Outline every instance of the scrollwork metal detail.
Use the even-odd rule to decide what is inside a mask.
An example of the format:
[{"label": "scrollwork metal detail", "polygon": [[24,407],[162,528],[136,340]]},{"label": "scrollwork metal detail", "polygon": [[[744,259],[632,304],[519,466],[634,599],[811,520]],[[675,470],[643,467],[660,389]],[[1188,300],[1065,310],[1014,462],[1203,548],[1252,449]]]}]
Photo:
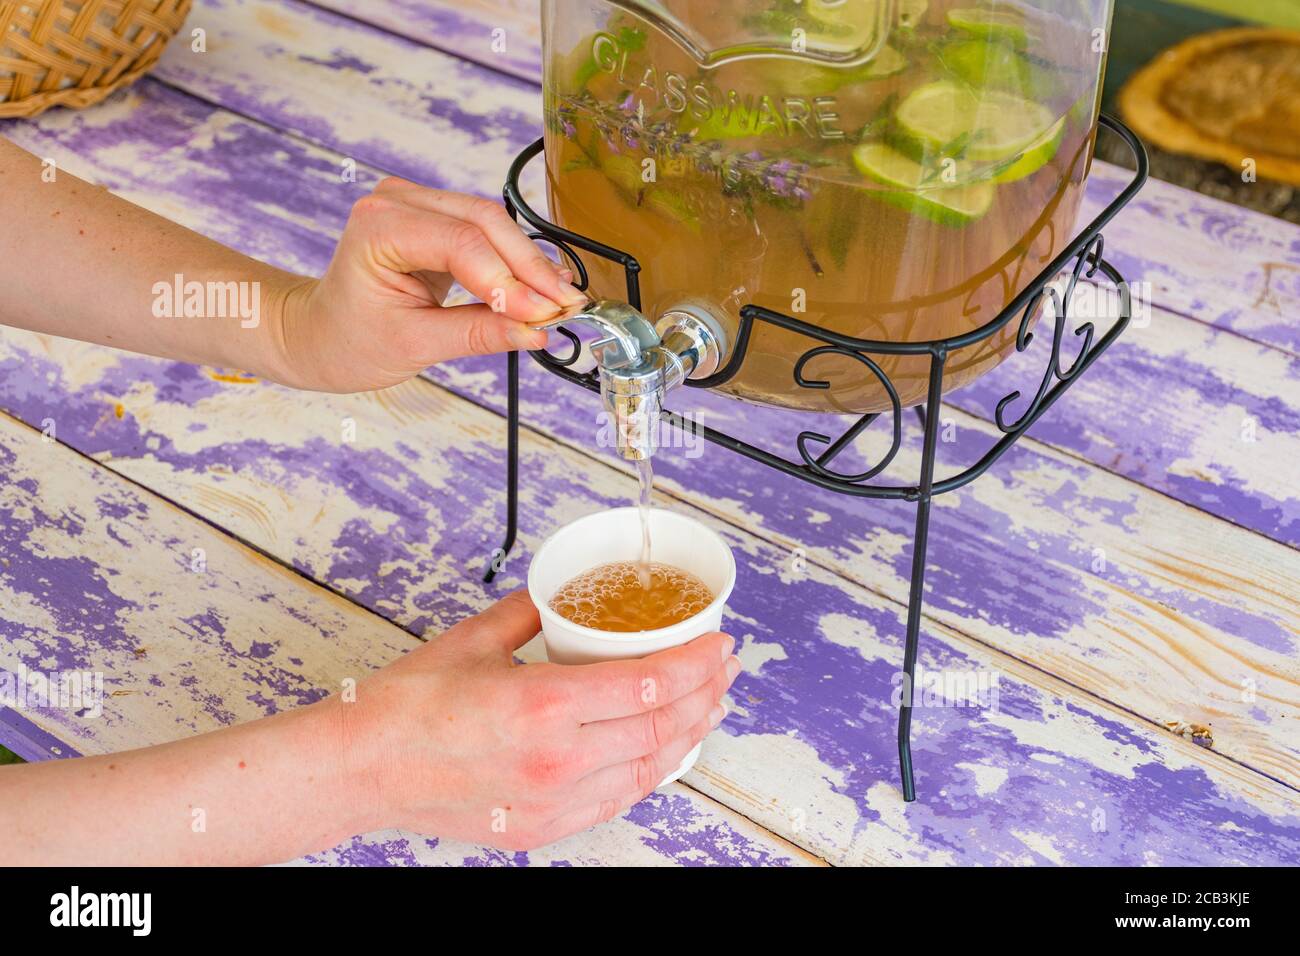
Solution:
[{"label": "scrollwork metal detail", "polygon": [[[892,409],[893,427],[892,443],[886,454],[873,466],[862,472],[850,475],[837,472],[826,467],[830,461],[879,418],[879,413],[866,414],[834,441],[827,435],[812,431],[801,431],[796,438],[796,446],[803,461],[810,470],[824,477],[850,483],[864,482],[881,473],[893,460],[902,444],[902,407],[896,388],[882,368],[866,354],[839,346],[819,346],[804,353],[796,363],[793,373],[794,381],[801,387],[813,389],[828,389],[830,382],[822,380],[808,380],[803,372],[808,362],[820,356],[831,354],[843,355],[865,365],[883,385],[890,399]],[[827,446],[821,456],[814,457],[807,447],[809,441],[816,441]]]},{"label": "scrollwork metal detail", "polygon": [[[886,454],[866,470],[852,475],[834,470],[829,464],[883,413],[865,414],[835,439],[815,430],[802,430],[794,437],[798,458],[784,457],[711,428],[702,429],[705,438],[762,464],[830,490],[861,497],[915,500],[957,489],[982,474],[1122,332],[1130,319],[1131,299],[1124,279],[1103,257],[1102,227],[1132,198],[1147,177],[1146,157],[1135,136],[1118,122],[1102,116],[1101,125],[1130,144],[1139,168],[1132,181],[1022,289],[998,316],[973,331],[945,339],[925,342],[859,339],[828,330],[751,303],[741,309],[735,344],[723,367],[707,378],[686,383],[694,387],[713,388],[735,377],[745,361],[754,328],[758,322],[801,335],[816,343],[797,360],[794,371],[795,384],[810,389],[829,389],[829,382],[804,375],[809,362],[820,356],[841,355],[860,364],[883,385],[889,396],[893,421],[892,441]],[[1047,366],[1026,408],[1012,420],[1008,408],[1024,394],[1015,389],[997,402],[992,415],[1001,435],[975,464],[931,484],[871,484],[895,459],[902,445],[902,409],[896,386],[873,356],[912,356],[931,359],[932,386],[922,418],[926,449],[932,449],[939,425],[937,402],[948,355],[989,339],[1019,317],[1014,346],[1023,354],[1035,339],[1034,320],[1046,303],[1052,310],[1052,341]],[[521,153],[512,166],[504,191],[508,209],[534,229],[529,238],[553,244],[574,266],[578,289],[589,288],[589,272],[577,248],[623,268],[627,282],[629,302],[639,306],[639,262],[630,254],[549,222],[525,204],[517,182],[523,167],[543,151],[540,139]],[[1081,347],[1067,368],[1062,354],[1072,300],[1080,279],[1093,279],[1099,271],[1120,290],[1120,319],[1101,336],[1090,320],[1071,330]],[[595,393],[601,388],[595,371],[580,373],[571,368],[582,355],[581,340],[563,326],[558,330],[571,346],[569,355],[557,356],[544,349],[529,353],[539,364],[563,378]],[[665,420],[680,427],[680,417],[665,409]],[[1066,275],[1063,293],[1055,284]],[[824,446],[818,455],[814,444]]]},{"label": "scrollwork metal detail", "polygon": [[1104,237],[1097,233],[1078,252],[1063,294],[1052,283],[1056,277],[1041,285],[1024,309],[1016,335],[1016,351],[1024,353],[1035,338],[1030,326],[1044,302],[1050,303],[1053,320],[1053,335],[1049,361],[1033,398],[1023,412],[1012,422],[1006,421],[1006,408],[1023,394],[1017,389],[1002,397],[995,406],[994,416],[997,427],[1005,434],[1017,432],[1033,419],[1054,382],[1069,383],[1082,370],[1086,357],[1092,349],[1095,333],[1094,323],[1090,320],[1073,330],[1073,335],[1084,338],[1078,354],[1068,370],[1061,367],[1061,348],[1069,318],[1069,307],[1081,275],[1092,278],[1096,273],[1104,246]]},{"label": "scrollwork metal detail", "polygon": [[[543,366],[553,369],[568,369],[578,361],[582,353],[582,344],[580,338],[568,328],[561,326],[554,330],[570,343],[571,349],[569,354],[561,359],[545,348],[530,351],[530,355]],[[547,235],[539,230],[528,233],[528,238],[537,242],[546,242],[552,245],[574,266],[577,281],[572,284],[578,289],[585,292],[590,284],[589,274],[585,264],[569,243],[560,237]]]}]

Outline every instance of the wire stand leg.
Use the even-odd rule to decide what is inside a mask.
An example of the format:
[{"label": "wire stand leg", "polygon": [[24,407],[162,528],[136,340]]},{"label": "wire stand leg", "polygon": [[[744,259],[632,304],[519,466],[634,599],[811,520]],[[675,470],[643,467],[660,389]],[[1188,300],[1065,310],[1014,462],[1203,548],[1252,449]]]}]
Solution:
[{"label": "wire stand leg", "polygon": [[916,794],[910,738],[915,668],[918,651],[924,592],[924,578],[932,497],[931,493],[936,453],[943,374],[946,352],[940,350],[932,354],[927,402],[922,417],[925,427],[921,473],[918,485],[917,513],[914,538],[903,666],[905,676],[899,713],[898,748],[904,802],[914,802]]},{"label": "wire stand leg", "polygon": [[492,553],[483,577],[484,583],[491,583],[499,571],[503,569],[507,558],[516,540],[517,532],[518,497],[519,423],[519,353],[511,350],[508,354],[507,413],[507,507],[506,532],[503,544]]}]

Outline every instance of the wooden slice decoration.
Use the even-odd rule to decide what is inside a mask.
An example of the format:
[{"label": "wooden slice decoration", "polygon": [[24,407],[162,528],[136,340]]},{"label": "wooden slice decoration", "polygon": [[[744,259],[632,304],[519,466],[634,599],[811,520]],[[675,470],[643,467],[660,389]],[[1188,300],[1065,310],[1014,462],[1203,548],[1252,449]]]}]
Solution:
[{"label": "wooden slice decoration", "polygon": [[1257,176],[1300,186],[1300,31],[1249,27],[1217,31],[1193,37],[1160,54],[1125,85],[1118,98],[1122,116],[1142,138],[1164,150],[1221,162],[1235,169],[1248,170],[1250,160]]}]

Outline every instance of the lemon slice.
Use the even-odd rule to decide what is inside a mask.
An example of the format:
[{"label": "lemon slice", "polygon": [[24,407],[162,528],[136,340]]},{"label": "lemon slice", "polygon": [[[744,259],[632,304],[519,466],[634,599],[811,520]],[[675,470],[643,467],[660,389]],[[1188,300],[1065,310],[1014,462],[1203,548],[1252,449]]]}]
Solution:
[{"label": "lemon slice", "polygon": [[996,189],[991,183],[983,182],[962,186],[924,185],[927,169],[904,154],[883,143],[869,142],[857,146],[853,153],[853,164],[862,175],[889,188],[871,193],[885,201],[945,225],[960,226],[981,218],[992,204]]}]

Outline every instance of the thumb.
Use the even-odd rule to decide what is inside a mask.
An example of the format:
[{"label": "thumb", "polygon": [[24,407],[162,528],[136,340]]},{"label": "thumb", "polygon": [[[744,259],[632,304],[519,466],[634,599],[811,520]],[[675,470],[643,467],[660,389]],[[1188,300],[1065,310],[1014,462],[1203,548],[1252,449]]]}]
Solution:
[{"label": "thumb", "polygon": [[485,355],[524,349],[537,349],[546,346],[547,335],[492,309],[486,303],[473,303],[456,306],[429,309],[421,331],[425,355],[421,356],[422,364],[431,365],[450,359],[473,355]]},{"label": "thumb", "polygon": [[509,594],[483,612],[456,625],[451,631],[458,632],[455,636],[477,652],[492,655],[510,655],[538,634],[541,629],[539,613],[525,589],[519,589]]}]

